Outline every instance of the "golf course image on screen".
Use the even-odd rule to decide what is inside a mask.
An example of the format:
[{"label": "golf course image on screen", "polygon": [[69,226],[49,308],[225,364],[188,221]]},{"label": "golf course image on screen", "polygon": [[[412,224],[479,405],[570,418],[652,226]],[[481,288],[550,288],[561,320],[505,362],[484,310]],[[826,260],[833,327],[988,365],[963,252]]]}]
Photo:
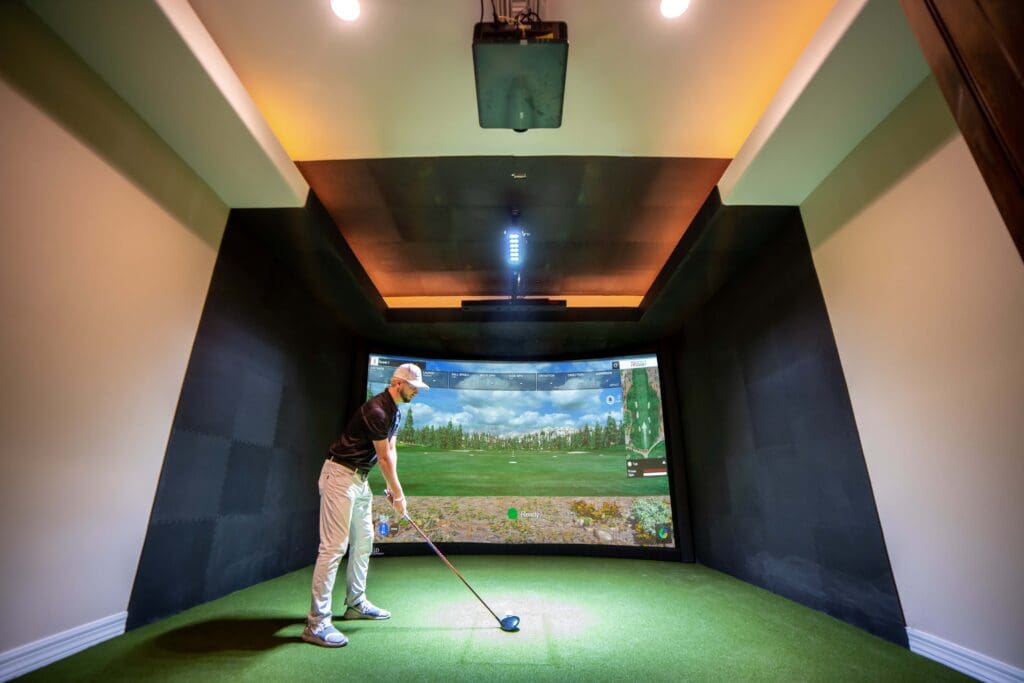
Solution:
[{"label": "golf course image on screen", "polygon": [[[396,367],[409,361],[419,365],[430,390],[421,390],[411,403],[400,405],[402,418],[397,435],[398,471],[408,502],[410,516],[436,541],[479,543],[584,544],[623,546],[675,547],[660,383],[655,355],[551,362],[494,362],[429,359],[374,354],[369,356],[367,398],[385,390]],[[400,522],[382,496],[386,485],[377,467],[369,479],[375,494],[375,543],[416,542],[419,538],[405,522]]]}]

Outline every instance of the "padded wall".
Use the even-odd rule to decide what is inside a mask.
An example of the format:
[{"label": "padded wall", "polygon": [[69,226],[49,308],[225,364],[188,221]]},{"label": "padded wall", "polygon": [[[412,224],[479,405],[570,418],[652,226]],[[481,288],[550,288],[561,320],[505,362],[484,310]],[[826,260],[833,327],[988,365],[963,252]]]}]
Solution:
[{"label": "padded wall", "polygon": [[[683,433],[697,561],[906,645],[904,623],[842,370],[802,223],[794,209],[791,220],[779,227],[751,261],[741,268],[706,302],[688,315],[676,347]],[[749,216],[751,230],[757,226],[756,213]]]},{"label": "padded wall", "polygon": [[170,438],[129,607],[129,629],[311,563],[315,559],[319,502],[316,484],[325,451],[346,416],[354,341],[289,268],[276,260],[276,254],[255,237],[252,216],[259,213],[262,230],[286,230],[284,221],[275,225],[276,210],[231,213],[190,360]]}]

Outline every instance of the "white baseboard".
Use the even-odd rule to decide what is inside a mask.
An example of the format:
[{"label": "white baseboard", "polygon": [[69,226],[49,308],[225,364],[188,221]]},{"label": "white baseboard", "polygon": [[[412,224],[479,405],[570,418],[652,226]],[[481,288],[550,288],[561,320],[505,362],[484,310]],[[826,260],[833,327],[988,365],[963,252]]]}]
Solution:
[{"label": "white baseboard", "polygon": [[906,630],[911,651],[950,667],[986,683],[1024,683],[1024,670],[930,634],[908,627]]},{"label": "white baseboard", "polygon": [[123,634],[126,628],[127,612],[120,612],[4,652],[0,654],[0,681],[7,681],[54,662],[109,639]]}]

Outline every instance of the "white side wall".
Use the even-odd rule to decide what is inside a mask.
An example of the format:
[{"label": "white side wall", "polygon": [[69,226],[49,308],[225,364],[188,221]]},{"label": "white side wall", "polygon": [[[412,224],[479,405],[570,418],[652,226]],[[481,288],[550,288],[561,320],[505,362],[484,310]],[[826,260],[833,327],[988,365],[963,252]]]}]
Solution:
[{"label": "white side wall", "polygon": [[227,208],[142,121],[27,11],[8,2],[0,11],[0,257],[0,369],[3,392],[0,401],[0,601],[5,615],[0,630],[0,654],[73,627],[121,613],[127,608],[172,420],[227,215]]},{"label": "white side wall", "polygon": [[1024,667],[1024,532],[1024,294],[1024,265],[932,77],[928,78],[840,164],[800,206],[844,369],[898,589],[908,626],[1013,665]]}]

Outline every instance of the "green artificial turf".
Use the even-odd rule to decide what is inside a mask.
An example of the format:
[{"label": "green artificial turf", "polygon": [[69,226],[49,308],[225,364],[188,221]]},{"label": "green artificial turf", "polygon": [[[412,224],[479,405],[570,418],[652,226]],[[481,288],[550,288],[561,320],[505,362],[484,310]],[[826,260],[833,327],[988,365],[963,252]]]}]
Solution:
[{"label": "green artificial turf", "polygon": [[300,641],[308,599],[311,568],[294,572],[136,630],[30,674],[26,680],[94,681],[361,680],[528,681],[547,680],[802,681],[922,681],[969,680],[953,671],[835,619],[699,565],[650,561],[547,557],[458,556],[450,558],[501,617],[507,609],[523,618],[520,633],[506,633],[437,557],[374,558],[371,568],[368,597],[395,613],[387,622],[336,622],[351,640],[343,649],[320,648]]},{"label": "green artificial turf", "polygon": [[[449,451],[413,445],[400,445],[398,449],[400,479],[407,494],[419,496],[636,496],[669,495],[668,477],[626,478],[626,462],[629,455],[637,456],[622,446],[578,453],[545,451]],[[384,480],[377,467],[370,474],[371,487],[376,491],[384,491]],[[654,449],[648,457],[664,457],[663,445]]]}]

